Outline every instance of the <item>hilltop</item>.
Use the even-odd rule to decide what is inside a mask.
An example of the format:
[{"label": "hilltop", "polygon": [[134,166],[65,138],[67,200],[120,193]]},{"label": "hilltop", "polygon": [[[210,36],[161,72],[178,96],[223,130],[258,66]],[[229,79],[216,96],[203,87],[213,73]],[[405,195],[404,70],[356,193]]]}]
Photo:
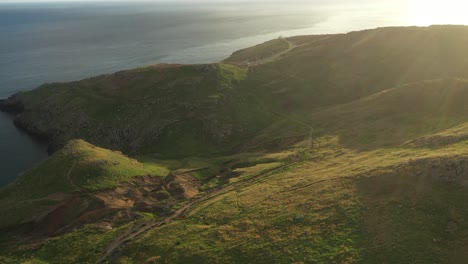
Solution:
[{"label": "hilltop", "polygon": [[158,65],[99,76],[75,82],[46,84],[32,91],[20,93],[0,103],[0,109],[16,114],[15,123],[31,133],[49,140],[53,154],[43,163],[19,176],[18,180],[0,191],[0,203],[4,209],[0,217],[0,261],[7,263],[386,263],[462,263],[467,257],[468,212],[466,208],[468,171],[468,54],[465,50],[468,39],[468,27],[460,26],[383,28],[340,34],[280,38],[236,52],[223,62],[203,65]]}]

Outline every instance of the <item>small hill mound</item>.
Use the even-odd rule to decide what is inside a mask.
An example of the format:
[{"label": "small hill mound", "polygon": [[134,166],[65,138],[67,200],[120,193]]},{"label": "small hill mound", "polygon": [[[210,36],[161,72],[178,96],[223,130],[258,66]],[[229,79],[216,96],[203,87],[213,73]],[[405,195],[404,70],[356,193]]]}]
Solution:
[{"label": "small hill mound", "polygon": [[47,160],[20,176],[17,181],[0,191],[0,205],[2,209],[0,216],[0,228],[25,222],[31,221],[31,218],[40,218],[58,203],[69,197],[71,193],[85,193],[112,189],[120,184],[130,181],[136,176],[143,176],[150,175],[154,177],[162,177],[170,173],[166,168],[153,165],[146,165],[125,156],[121,153],[94,146],[82,140],[72,140],[62,149],[56,152]]},{"label": "small hill mound", "polygon": [[76,191],[84,189],[89,191],[109,189],[114,187],[121,182],[129,180],[133,176],[153,175],[158,176],[165,176],[169,172],[163,168],[152,167],[146,166],[133,159],[124,156],[121,152],[109,150],[97,147],[82,140],[72,140],[63,148],[55,153],[48,159],[34,168],[21,175],[17,181],[9,188],[15,188],[17,192],[21,192],[30,197],[42,197],[51,193]]}]

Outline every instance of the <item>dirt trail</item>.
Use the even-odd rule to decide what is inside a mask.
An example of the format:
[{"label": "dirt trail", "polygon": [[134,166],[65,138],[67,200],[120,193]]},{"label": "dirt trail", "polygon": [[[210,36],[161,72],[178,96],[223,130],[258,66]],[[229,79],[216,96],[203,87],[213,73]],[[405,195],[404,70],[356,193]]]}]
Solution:
[{"label": "dirt trail", "polygon": [[[290,163],[265,171],[248,179],[237,182],[227,186],[221,189],[217,189],[207,192],[203,196],[193,199],[169,216],[162,220],[155,220],[135,225],[131,227],[121,235],[114,240],[107,248],[102,256],[98,260],[96,263],[103,263],[111,257],[121,246],[151,229],[160,227],[170,223],[175,220],[184,216],[193,208],[201,203],[206,201],[216,196],[221,195],[238,188],[253,183],[260,177],[277,170],[294,165],[296,163]],[[282,40],[288,43],[288,48],[281,52],[272,55],[272,56],[250,63],[250,66],[254,66],[271,62],[281,58],[285,54],[299,46],[284,38]],[[302,121],[296,120],[281,114],[278,115],[303,125],[310,129],[310,137],[312,137],[313,130],[312,126]]]},{"label": "dirt trail", "polygon": [[202,196],[191,200],[168,217],[162,220],[153,220],[133,226],[118,237],[109,245],[102,256],[96,263],[103,263],[111,257],[119,247],[151,229],[160,227],[170,223],[174,220],[184,216],[193,208],[199,204],[219,195],[221,195],[245,185],[249,185],[256,181],[260,177],[278,170],[294,165],[295,163],[291,163],[276,167],[258,174],[248,179],[231,184],[221,189],[215,189],[206,193]]},{"label": "dirt trail", "polygon": [[284,38],[280,38],[288,44],[288,48],[285,50],[278,53],[272,55],[272,56],[255,61],[251,62],[250,62],[249,66],[255,66],[259,65],[264,64],[275,61],[280,58],[285,54],[289,52],[299,46]]},{"label": "dirt trail", "polygon": [[72,186],[78,190],[82,190],[81,189],[78,185],[75,184],[71,178],[71,173],[72,173],[74,168],[75,168],[77,161],[75,160],[72,165],[68,171],[66,175],[66,177],[68,181]]},{"label": "dirt trail", "polygon": [[281,38],[281,41],[282,40],[288,44],[288,48],[287,49],[272,55],[269,57],[265,58],[255,61],[250,62],[249,66],[255,66],[268,63],[275,61],[279,59],[284,55],[288,53],[294,49],[298,47],[301,47],[309,45],[313,43],[319,42],[330,38],[330,36],[324,36],[324,37],[308,42],[300,44],[297,44],[292,42],[286,38]]},{"label": "dirt trail", "polygon": [[68,194],[64,193],[54,193],[42,198],[24,200],[15,202],[15,204],[28,203],[34,203],[44,201],[61,201],[65,199],[65,196],[66,198]]}]

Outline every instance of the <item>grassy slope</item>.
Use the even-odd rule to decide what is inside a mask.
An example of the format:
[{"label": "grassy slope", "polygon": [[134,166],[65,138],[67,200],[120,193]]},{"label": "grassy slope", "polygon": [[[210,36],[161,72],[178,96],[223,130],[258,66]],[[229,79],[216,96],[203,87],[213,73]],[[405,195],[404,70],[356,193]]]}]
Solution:
[{"label": "grassy slope", "polygon": [[[146,165],[125,156],[121,153],[116,151],[112,151],[94,146],[81,140],[72,140],[64,148],[54,154],[47,160],[20,176],[18,180],[14,183],[15,187],[28,198],[37,198],[55,192],[66,192],[78,190],[75,188],[85,189],[89,191],[107,189],[114,187],[116,183],[127,180],[134,176],[152,175],[157,176],[166,176],[169,171],[162,167]],[[32,187],[35,189],[20,189]]]},{"label": "grassy slope", "polygon": [[400,85],[412,82],[448,77],[455,77],[466,78],[468,74],[466,70],[468,63],[465,47],[468,40],[468,27],[451,27],[435,26],[427,28],[386,28],[362,31],[339,35],[318,36],[301,42],[301,38],[291,38],[300,45],[282,59],[272,63],[261,65],[252,69],[249,81],[256,92],[283,112],[309,112],[319,108],[348,102],[387,89]]},{"label": "grassy slope", "polygon": [[226,63],[242,64],[246,62],[253,62],[261,60],[269,57],[273,55],[281,52],[287,50],[289,46],[288,42],[281,38],[271,40],[253,47],[248,48],[234,52],[231,56],[223,61]]},{"label": "grassy slope", "polygon": [[[461,260],[466,256],[463,249],[468,243],[464,237],[468,229],[466,205],[462,202],[468,198],[464,187],[451,183],[435,181],[427,178],[395,173],[398,168],[406,166],[409,159],[467,158],[467,143],[463,142],[430,152],[419,149],[391,149],[360,152],[340,147],[335,139],[323,139],[321,152],[315,161],[308,161],[287,171],[277,172],[266,176],[254,184],[225,194],[199,206],[186,218],[154,231],[131,243],[124,251],[123,263],[139,263],[155,257],[161,257],[167,263],[292,263],[296,262],[313,263],[402,263],[409,259],[416,263],[443,263],[445,259]],[[449,234],[446,227],[451,221],[457,221],[457,231]]]},{"label": "grassy slope", "polygon": [[[226,64],[181,66],[177,65],[163,65],[127,71],[71,83],[46,85],[36,90],[18,95],[16,99],[25,105],[26,111],[16,120],[35,132],[48,134],[59,144],[78,137],[97,145],[131,154],[154,153],[175,157],[205,154],[225,154],[235,149],[253,137],[262,135],[267,125],[282,123],[282,119],[275,112],[301,118],[326,107],[347,103],[372,94],[408,83],[441,78],[468,78],[468,58],[464,55],[468,32],[466,27],[448,27],[439,26],[426,28],[387,28],[343,34],[292,38],[287,40],[298,46],[278,60],[248,69]],[[279,39],[238,53],[249,57],[251,53],[263,54],[271,48],[275,51],[286,41]],[[299,133],[284,132],[293,136]]]},{"label": "grassy slope", "polygon": [[28,221],[34,215],[57,202],[48,195],[60,193],[68,193],[81,190],[88,191],[111,189],[123,181],[127,181],[135,176],[152,175],[162,177],[166,176],[170,171],[163,166],[159,166],[152,163],[144,164],[123,155],[119,152],[115,152],[94,146],[81,140],[75,140],[70,142],[62,149],[54,154],[47,160],[20,176],[17,181],[0,191],[0,203],[2,210],[0,217],[0,228]]},{"label": "grassy slope", "polygon": [[[118,259],[119,263],[140,263],[158,259],[163,263],[403,263],[410,260],[414,263],[462,263],[466,258],[468,215],[464,201],[468,198],[463,183],[468,181],[464,167],[457,169],[462,181],[450,182],[434,179],[430,173],[442,166],[441,176],[452,173],[453,162],[468,160],[466,93],[468,89],[466,80],[468,59],[464,54],[464,44],[468,36],[468,29],[457,27],[433,27],[429,28],[390,28],[339,35],[290,38],[298,47],[279,61],[251,68],[247,80],[244,71],[224,65],[217,69],[216,83],[234,90],[251,101],[244,104],[233,95],[239,108],[225,108],[225,112],[211,112],[211,121],[235,109],[242,109],[242,114],[255,113],[250,121],[276,120],[267,126],[267,122],[252,129],[257,132],[255,137],[238,139],[247,142],[243,149],[275,149],[281,153],[251,154],[245,153],[224,157],[165,160],[158,155],[145,155],[137,159],[144,163],[161,164],[171,168],[211,168],[196,174],[198,178],[208,180],[228,163],[245,163],[235,171],[244,173],[241,177],[251,177],[270,170],[250,186],[242,186],[199,205],[186,217],[149,232],[126,245]],[[89,254],[75,246],[82,244],[89,248],[103,249],[115,232],[88,228],[55,239],[49,244],[30,250],[15,249],[8,257],[13,261],[25,260],[54,262],[77,261],[90,264],[99,257],[99,251]],[[100,78],[108,78],[119,83],[129,77],[108,76],[79,82],[81,93],[88,82],[91,91],[77,97],[56,92],[57,99],[51,98],[43,109],[42,115],[50,111],[65,98],[78,98],[70,107],[77,111],[84,111],[83,105],[97,103],[86,96],[98,94],[97,102],[123,102],[107,97],[119,88]],[[187,129],[194,125],[189,123],[163,137],[162,147],[174,155],[171,149],[181,141],[183,146],[197,154],[211,149],[203,145],[199,148],[190,144],[197,137],[186,139]],[[315,152],[303,152],[309,128],[295,121],[303,121],[316,127],[319,147]],[[122,98],[151,95],[150,91],[159,92],[162,86],[156,89],[142,88],[141,93],[127,90],[140,82],[135,81],[122,88]],[[104,104],[86,115],[112,121],[120,115],[106,117],[109,107]],[[33,106],[41,92],[48,98],[53,85],[22,96]],[[208,89],[200,98],[218,99],[223,96]],[[144,170],[152,170],[141,163],[124,158],[132,169],[134,164]],[[86,186],[87,173],[76,174],[77,182]],[[296,165],[280,170],[270,169],[289,162]],[[103,187],[115,183],[103,176]],[[232,79],[243,80],[240,86],[232,86]],[[210,187],[218,185],[216,177],[205,186]],[[187,94],[186,102],[190,102],[197,95]],[[125,104],[121,113],[131,113]],[[147,152],[161,152],[152,146]],[[276,116],[271,112],[282,112],[285,116]],[[44,172],[34,176],[36,182]],[[180,67],[171,68],[179,74]],[[90,186],[101,186],[97,181]]]},{"label": "grassy slope", "polygon": [[136,154],[149,153],[159,153],[169,156],[188,156],[200,153],[216,153],[232,149],[244,138],[249,136],[269,121],[269,115],[259,111],[258,107],[235,88],[247,75],[246,69],[226,64],[215,64],[211,65],[162,65],[121,72],[111,75],[101,76],[76,82],[45,85],[34,91],[18,94],[15,100],[21,101],[27,108],[16,121],[39,134],[45,134],[52,138],[53,142],[59,144],[78,137],[103,147],[122,150],[126,153]]},{"label": "grassy slope", "polygon": [[[467,145],[460,136],[437,149],[429,145],[397,147],[409,140],[434,134],[444,138],[465,133],[467,86],[465,81],[457,79],[423,80],[449,76],[465,76],[461,68],[453,69],[465,63],[465,56],[454,58],[461,50],[463,34],[459,36],[449,35],[445,42],[442,36],[448,34],[439,28],[415,29],[406,32],[390,29],[374,32],[353,33],[342,38],[356,38],[358,52],[351,51],[332,67],[340,69],[333,75],[340,76],[324,88],[330,97],[324,99],[321,95],[326,92],[306,86],[320,84],[324,73],[310,73],[298,59],[306,59],[309,52],[315,52],[316,42],[280,61],[254,69],[255,74],[265,74],[264,68],[274,68],[275,72],[265,76],[251,75],[251,78],[265,79],[268,75],[273,81],[259,84],[267,89],[280,89],[274,79],[279,79],[288,92],[280,94],[280,98],[270,97],[271,102],[278,102],[277,109],[290,110],[291,114],[317,126],[326,135],[322,140],[318,161],[309,161],[297,168],[274,174],[254,185],[239,189],[200,206],[188,218],[148,234],[125,249],[127,256],[122,258],[123,263],[135,263],[157,257],[171,263],[200,262],[243,263],[247,262],[266,263],[276,262],[333,263],[401,263],[411,259],[416,263],[443,262],[461,263],[466,256],[463,249],[468,243],[464,238],[468,226],[463,219],[467,216],[463,201],[467,198],[464,186],[394,172],[411,160],[446,157],[450,160],[468,156]],[[298,96],[291,99],[293,105],[306,98],[310,101],[304,107],[314,109],[317,105],[349,101],[356,97],[380,91],[407,82],[415,82],[362,99],[315,113],[295,114],[290,105],[283,103],[290,96]],[[288,120],[283,120],[278,124],[273,124],[260,138],[282,137],[307,134],[307,129]],[[353,94],[347,94],[335,86],[340,80],[346,80],[340,71],[351,75],[350,83],[339,84],[351,90]],[[384,47],[398,54],[390,56],[380,46],[387,38],[394,39]],[[456,221],[458,230],[452,234],[446,231],[450,221]],[[420,46],[421,38],[435,38],[423,50]],[[344,176],[349,178],[333,181],[320,181]],[[417,57],[407,55],[416,51],[410,48],[418,49]],[[304,96],[305,92],[319,93],[315,96]],[[366,74],[349,73],[350,70],[361,71]],[[395,49],[395,43],[400,43],[401,49]],[[321,182],[305,188],[301,188],[314,182]],[[287,73],[292,74],[291,79],[284,78]],[[381,60],[380,67],[371,67]],[[431,68],[422,66],[431,61]],[[280,132],[286,126],[292,129]],[[439,58],[427,57],[427,53]],[[363,54],[370,49],[371,55]],[[459,124],[458,129],[451,128]]]},{"label": "grassy slope", "polygon": [[[465,188],[455,183],[435,181],[423,173],[431,167],[415,168],[424,174],[414,175],[405,171],[410,161],[427,160],[468,160],[468,144],[463,139],[438,148],[433,148],[406,146],[368,149],[364,151],[344,146],[338,137],[326,135],[320,139],[320,151],[309,154],[303,153],[299,164],[288,169],[267,174],[251,185],[236,189],[200,205],[186,218],[149,233],[128,245],[119,259],[122,263],[138,263],[158,258],[170,263],[243,263],[247,262],[264,263],[278,262],[283,263],[299,262],[310,263],[382,263],[400,263],[410,259],[417,263],[442,263],[448,258],[453,263],[458,263],[466,257],[464,249],[468,242],[464,239],[468,226],[464,219],[468,217],[464,201],[467,197]],[[367,107],[378,106],[384,109],[393,109],[383,117],[394,117],[396,123],[403,124],[396,118],[412,118],[411,114],[418,116],[419,111],[409,111],[404,107],[395,107],[393,97],[397,89],[352,103],[349,109],[359,109],[362,101],[367,101]],[[37,259],[50,260],[42,252],[55,249],[69,238],[63,237],[47,247],[41,248],[31,256]],[[466,133],[465,125],[435,133],[439,138]],[[436,95],[427,106],[441,105],[446,97]],[[447,84],[457,84],[454,89],[463,91],[463,81],[448,80]],[[76,239],[86,241],[94,234],[75,233]],[[456,230],[452,233],[449,228],[451,222],[456,222]],[[105,243],[99,240],[94,244],[101,248]],[[445,81],[431,81],[426,84],[437,84]],[[426,89],[441,89],[439,84]],[[87,258],[91,263],[97,254]],[[422,87],[415,85],[416,92]],[[367,125],[373,127],[372,122]]]},{"label": "grassy slope", "polygon": [[429,134],[433,134],[468,121],[468,106],[464,103],[468,95],[468,82],[460,79],[441,79],[414,83],[387,90],[359,100],[346,104],[335,106],[312,115],[311,121],[317,128],[328,133],[339,135],[341,143],[346,146],[359,149],[366,148],[378,148],[399,145],[409,140]]},{"label": "grassy slope", "polygon": [[[468,230],[466,208],[463,201],[467,198],[464,187],[452,183],[440,182],[404,174],[393,173],[407,164],[408,160],[450,158],[467,158],[467,142],[462,142],[429,152],[425,150],[397,148],[361,152],[341,147],[336,138],[321,138],[322,148],[319,154],[308,156],[309,160],[287,170],[268,174],[252,185],[235,190],[200,205],[184,219],[150,232],[126,246],[120,259],[121,263],[141,263],[151,259],[160,258],[169,263],[269,263],[273,262],[336,263],[402,263],[409,259],[416,263],[442,263],[448,258],[453,263],[462,263],[466,245],[465,235]],[[36,250],[26,251],[26,255],[36,260],[44,260],[58,263],[67,259],[93,261],[99,254],[65,254],[72,251],[72,245],[66,242],[72,236],[78,244],[91,244],[98,248],[102,247],[107,243],[99,239],[90,241],[92,237],[102,238],[113,235],[113,231],[89,230],[68,235]],[[446,231],[450,221],[457,221],[457,230],[453,233]],[[61,255],[56,255],[58,249]]]}]

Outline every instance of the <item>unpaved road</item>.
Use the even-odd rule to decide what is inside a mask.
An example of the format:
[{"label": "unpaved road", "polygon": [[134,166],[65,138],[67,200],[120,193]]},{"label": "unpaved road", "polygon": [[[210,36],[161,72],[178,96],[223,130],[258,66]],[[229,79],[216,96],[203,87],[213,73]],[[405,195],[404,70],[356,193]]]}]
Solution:
[{"label": "unpaved road", "polygon": [[272,55],[272,56],[255,61],[250,62],[249,66],[255,66],[259,65],[264,64],[275,61],[279,59],[284,55],[292,50],[297,47],[297,45],[284,38],[280,38],[288,44],[288,48],[287,49],[280,52]]},{"label": "unpaved road", "polygon": [[118,237],[107,247],[103,255],[98,260],[96,263],[104,263],[117,251],[119,247],[146,232],[152,229],[160,227],[170,223],[174,220],[184,216],[193,208],[201,203],[206,201],[214,197],[228,192],[245,185],[249,185],[256,181],[260,177],[275,171],[294,165],[295,163],[289,163],[291,164],[286,164],[267,170],[247,179],[231,184],[221,189],[215,189],[206,193],[202,196],[193,199],[169,216],[162,220],[153,220],[133,226]]},{"label": "unpaved road", "polygon": [[[294,163],[282,165],[277,167],[263,172],[248,179],[231,184],[221,189],[216,189],[206,193],[202,196],[193,199],[180,208],[171,215],[162,220],[154,220],[139,224],[131,227],[112,242],[107,248],[102,256],[96,263],[103,263],[110,258],[121,246],[144,233],[152,229],[158,228],[170,223],[174,220],[184,216],[193,208],[201,203],[206,201],[214,197],[228,192],[245,185],[253,183],[260,177],[275,171],[296,164]],[[254,66],[271,62],[281,58],[285,54],[289,52],[298,46],[286,39],[282,39],[288,44],[288,48],[285,50],[263,59],[250,63],[250,66]],[[310,125],[302,122],[300,123],[309,127],[312,132],[313,128]],[[289,118],[285,116],[284,117]]]}]

